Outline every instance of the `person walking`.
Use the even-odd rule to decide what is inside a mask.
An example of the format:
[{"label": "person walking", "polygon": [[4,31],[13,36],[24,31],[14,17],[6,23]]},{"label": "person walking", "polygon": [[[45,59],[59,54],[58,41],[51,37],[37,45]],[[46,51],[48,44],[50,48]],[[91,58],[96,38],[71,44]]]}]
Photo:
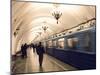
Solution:
[{"label": "person walking", "polygon": [[35,52],[35,46],[32,42],[31,46],[33,49],[34,54]]},{"label": "person walking", "polygon": [[24,47],[24,58],[27,58],[27,50],[28,46],[25,42]]},{"label": "person walking", "polygon": [[22,43],[21,48],[21,57],[24,58],[24,45]]},{"label": "person walking", "polygon": [[40,67],[42,67],[43,57],[44,52],[45,54],[44,48],[41,42],[40,41],[36,48],[36,51],[39,57],[39,63]]}]

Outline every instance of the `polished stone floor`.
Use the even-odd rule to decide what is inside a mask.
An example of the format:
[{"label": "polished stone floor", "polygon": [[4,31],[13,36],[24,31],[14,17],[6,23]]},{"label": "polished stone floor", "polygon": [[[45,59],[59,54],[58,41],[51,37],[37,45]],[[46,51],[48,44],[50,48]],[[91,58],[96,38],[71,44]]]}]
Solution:
[{"label": "polished stone floor", "polygon": [[38,59],[38,55],[36,54],[37,53],[32,51],[34,50],[29,48],[27,51],[27,53],[28,57],[24,59],[19,58],[16,60],[16,64],[14,72],[15,73],[19,74],[24,73],[29,73],[44,72],[52,72],[57,71],[55,72],[60,71],[66,71],[71,70],[75,70],[77,69],[73,67],[58,60],[53,57],[46,54],[44,54],[43,65],[42,67],[39,67]]}]

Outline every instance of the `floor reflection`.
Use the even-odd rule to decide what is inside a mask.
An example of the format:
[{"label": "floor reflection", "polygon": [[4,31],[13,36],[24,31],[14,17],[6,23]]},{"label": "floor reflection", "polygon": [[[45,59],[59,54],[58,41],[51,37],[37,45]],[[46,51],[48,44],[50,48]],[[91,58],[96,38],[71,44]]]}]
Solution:
[{"label": "floor reflection", "polygon": [[39,67],[39,72],[44,72],[44,71],[42,66]]},{"label": "floor reflection", "polygon": [[[48,56],[46,53],[44,56],[42,67],[39,66],[38,57],[38,56],[35,51],[35,54],[32,49],[29,48],[27,51],[27,55],[28,55],[26,59],[21,59],[17,60],[15,73],[29,73],[42,72],[47,72],[60,71],[68,70],[73,69],[73,68],[66,64],[58,63],[58,61],[53,58],[54,57]],[[66,66],[68,67],[65,67]],[[66,68],[63,68],[64,67]]]}]

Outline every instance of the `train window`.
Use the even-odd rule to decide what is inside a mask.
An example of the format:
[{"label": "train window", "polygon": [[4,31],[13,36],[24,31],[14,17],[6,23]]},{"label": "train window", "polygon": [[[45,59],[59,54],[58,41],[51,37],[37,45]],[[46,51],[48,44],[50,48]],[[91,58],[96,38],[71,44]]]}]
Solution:
[{"label": "train window", "polygon": [[53,41],[53,46],[56,46],[56,41]]},{"label": "train window", "polygon": [[62,38],[58,40],[58,48],[64,48],[64,38]]},{"label": "train window", "polygon": [[91,42],[90,44],[90,39],[88,34],[86,34],[85,37],[83,46],[85,50],[90,51],[90,46]]},{"label": "train window", "polygon": [[72,38],[68,39],[67,40],[69,49],[70,48],[74,47],[73,46],[73,42]]},{"label": "train window", "polygon": [[67,43],[69,48],[77,48],[78,40],[78,38],[69,38],[68,40],[67,38]]},{"label": "train window", "polygon": [[48,47],[52,47],[52,41],[48,41]]}]

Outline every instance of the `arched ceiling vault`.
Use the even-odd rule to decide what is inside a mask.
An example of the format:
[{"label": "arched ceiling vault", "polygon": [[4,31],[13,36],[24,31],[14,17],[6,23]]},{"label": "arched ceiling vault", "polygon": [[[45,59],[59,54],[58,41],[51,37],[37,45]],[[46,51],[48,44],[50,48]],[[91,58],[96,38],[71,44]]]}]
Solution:
[{"label": "arched ceiling vault", "polygon": [[[40,39],[46,37],[50,36],[51,35],[62,31],[62,30],[70,28],[77,25],[78,24],[83,22],[94,17],[95,17],[95,6],[91,6],[75,5],[69,5],[65,4],[67,5],[60,4],[59,7],[59,11],[63,12],[62,13],[62,15],[60,19],[59,18],[59,22],[60,23],[56,24],[56,21],[52,15],[52,13],[55,9],[54,5],[52,4],[45,3],[41,3],[25,2],[20,2],[12,1],[12,36],[13,34],[16,30],[17,29],[19,29],[17,37],[17,39],[22,39],[23,37],[23,40],[28,40],[25,42],[31,41],[35,39],[37,37],[38,41]],[[47,33],[48,34],[44,35],[42,27],[45,24],[43,24],[44,20],[46,22],[45,25],[49,28],[47,29]],[[38,32],[41,32],[41,38],[40,38],[40,34],[39,36]]]}]

